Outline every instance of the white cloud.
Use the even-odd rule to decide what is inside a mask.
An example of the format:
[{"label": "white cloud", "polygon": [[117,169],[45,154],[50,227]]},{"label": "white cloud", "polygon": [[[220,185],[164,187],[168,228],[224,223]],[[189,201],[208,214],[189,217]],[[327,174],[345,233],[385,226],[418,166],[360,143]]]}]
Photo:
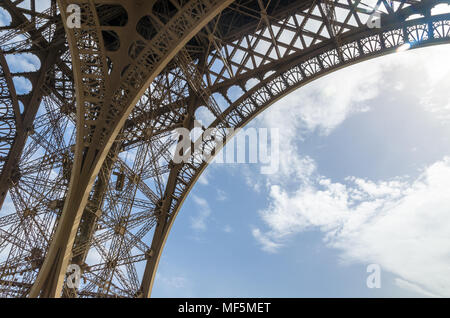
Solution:
[{"label": "white cloud", "polygon": [[227,200],[227,196],[225,192],[223,190],[219,189],[217,189],[217,198],[215,198],[219,201],[223,201]]},{"label": "white cloud", "polygon": [[[279,128],[279,173],[273,174],[268,177],[269,183],[304,182],[307,178],[316,168],[314,160],[310,157],[298,155],[301,151],[298,146],[298,141],[303,140],[314,131],[322,135],[328,135],[350,116],[357,113],[369,111],[368,102],[378,95],[382,74],[382,70],[377,63],[368,63],[365,68],[354,66],[341,70],[311,83],[306,87],[301,88],[285,97],[255,119],[258,127]],[[260,185],[252,175],[250,184],[259,189]]]},{"label": "white cloud", "polygon": [[194,201],[199,207],[197,214],[195,216],[191,217],[191,227],[195,230],[199,231],[203,231],[206,230],[206,222],[211,213],[211,210],[207,201],[204,199],[195,195],[191,195]]},{"label": "white cloud", "polygon": [[319,79],[293,92],[272,106],[255,120],[259,127],[280,127],[280,139],[302,139],[312,132],[317,131],[323,135],[328,135],[351,115],[361,112],[369,111],[368,102],[377,96],[381,91],[385,92],[391,90],[407,90],[410,95],[418,99],[425,110],[435,113],[448,122],[450,121],[450,98],[448,92],[450,88],[450,61],[446,58],[450,52],[450,44],[428,48],[408,51],[378,58],[348,67]]},{"label": "white cloud", "polygon": [[438,296],[428,291],[417,285],[407,281],[397,278],[395,279],[395,283],[397,286],[406,290],[412,291],[416,293],[420,294],[427,297],[438,297]]},{"label": "white cloud", "polygon": [[277,175],[265,177],[265,183],[269,191],[270,205],[259,213],[267,228],[252,228],[252,235],[265,251],[274,253],[287,244],[292,237],[310,229],[318,229],[323,232],[326,245],[341,251],[341,262],[378,263],[381,268],[398,276],[396,285],[430,296],[450,296],[450,191],[450,158],[446,157],[428,166],[416,180],[396,177],[383,181],[373,181],[351,176],[347,177],[343,183],[336,182],[318,173],[316,163],[312,158],[302,155],[297,145],[311,133],[317,131],[323,135],[328,135],[353,114],[369,110],[366,103],[381,91],[408,90],[410,96],[417,98],[425,110],[432,112],[439,121],[444,122],[450,118],[450,98],[448,100],[450,63],[443,62],[442,57],[449,55],[449,46],[431,49],[427,54],[415,51],[400,54],[389,59],[378,59],[357,67],[345,69],[311,84],[305,89],[296,91],[275,105],[258,119],[258,125],[265,127],[280,127],[280,170]]},{"label": "white cloud", "polygon": [[158,275],[159,280],[166,286],[163,287],[170,289],[176,289],[185,288],[187,284],[187,281],[185,277],[178,276],[174,276],[168,277],[162,275]]},{"label": "white cloud", "polygon": [[12,54],[6,55],[6,59],[12,73],[21,72],[32,72],[37,71],[40,67],[40,61],[36,55],[29,53],[25,53],[23,54]]},{"label": "white cloud", "polygon": [[156,274],[156,278],[154,292],[154,297],[194,297],[193,290],[193,286],[192,281],[189,280],[185,274],[173,269],[167,273],[168,264],[164,264],[166,271],[158,271]]},{"label": "white cloud", "polygon": [[264,250],[271,253],[275,253],[282,245],[279,243],[277,243],[272,240],[266,235],[262,234],[260,229],[256,228],[252,229],[252,234],[257,241],[262,245],[263,250]]},{"label": "white cloud", "polygon": [[[396,89],[400,88],[405,90],[419,101],[424,110],[431,112],[437,119],[444,123],[450,123],[450,97],[448,93],[450,89],[450,82],[448,79],[450,76],[450,63],[447,58],[450,50],[450,45],[441,45],[436,47],[409,51],[394,55],[390,57],[384,71],[384,82],[385,86],[391,85]],[[376,63],[376,60],[371,63]]]},{"label": "white cloud", "polygon": [[334,183],[320,176],[315,184],[303,186],[291,194],[278,186],[272,186],[270,191],[271,205],[260,213],[269,230],[264,233],[255,228],[252,233],[267,251],[274,252],[289,238],[296,234],[314,228],[320,229],[324,234],[324,240],[328,246],[339,249],[342,253],[341,258],[345,262],[378,263],[384,269],[397,275],[403,279],[419,284],[438,295],[450,296],[450,207],[448,203],[450,199],[450,158],[447,157],[427,168],[419,178],[410,183],[397,180],[377,183],[356,178],[348,178],[349,184]]},{"label": "white cloud", "polygon": [[203,172],[200,176],[198,180],[198,182],[202,185],[208,185],[209,183],[208,175],[207,170]]},{"label": "white cloud", "polygon": [[354,66],[344,69],[313,82],[302,88],[290,94],[272,106],[270,110],[263,113],[258,119],[258,124],[264,127],[273,127],[280,128],[280,139],[304,138],[306,134],[317,130],[324,135],[328,135],[346,119],[352,114],[369,110],[366,102],[377,96],[379,89],[379,84],[382,74],[382,70],[377,63],[367,63],[364,68]]}]

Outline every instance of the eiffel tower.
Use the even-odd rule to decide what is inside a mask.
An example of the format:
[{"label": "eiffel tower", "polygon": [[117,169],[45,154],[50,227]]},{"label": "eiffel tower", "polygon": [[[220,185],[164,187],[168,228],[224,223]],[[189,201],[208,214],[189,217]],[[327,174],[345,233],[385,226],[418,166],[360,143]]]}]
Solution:
[{"label": "eiffel tower", "polygon": [[[0,207],[0,297],[149,297],[164,244],[184,200],[208,164],[203,153],[213,154],[232,137],[231,128],[243,127],[274,102],[315,79],[342,68],[390,53],[450,42],[450,13],[436,10],[449,1],[421,0],[54,0],[0,0]],[[213,129],[210,138],[192,140],[188,157],[180,163],[173,160],[174,152],[181,139],[175,132],[177,128],[193,129],[200,112],[207,112],[212,119],[202,123],[201,130]]]}]

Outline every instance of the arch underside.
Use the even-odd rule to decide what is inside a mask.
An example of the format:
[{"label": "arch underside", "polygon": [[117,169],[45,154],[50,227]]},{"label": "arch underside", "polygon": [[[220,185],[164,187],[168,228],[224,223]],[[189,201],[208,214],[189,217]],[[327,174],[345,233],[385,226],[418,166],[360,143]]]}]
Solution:
[{"label": "arch underside", "polygon": [[[361,11],[362,6],[352,1],[334,1],[335,18],[331,20],[324,1],[279,1],[277,5],[267,1],[242,2],[236,1],[219,8],[210,0],[211,13],[199,29],[184,14],[207,12],[201,1],[178,1],[179,7],[150,6],[136,15],[134,5],[120,1],[87,1],[78,1],[86,17],[87,28],[65,30],[68,38],[61,50],[67,54],[55,57],[59,77],[46,85],[53,89],[43,95],[44,113],[34,119],[35,136],[29,136],[17,161],[21,176],[8,187],[14,211],[0,216],[0,252],[7,256],[0,260],[0,293],[7,297],[32,296],[101,297],[149,297],[161,253],[171,227],[184,200],[207,165],[202,159],[214,149],[218,150],[214,140],[230,140],[230,128],[241,128],[277,100],[317,78],[344,67],[389,53],[406,44],[416,48],[450,42],[450,13],[432,15],[431,9],[443,1],[395,1],[392,8],[380,0],[381,28],[370,28],[365,24],[370,15]],[[181,127],[193,129],[197,110],[205,106],[214,119],[209,126],[214,132],[215,139],[199,140],[193,144],[192,155],[186,162],[177,164],[172,161],[173,149],[179,140],[173,130]],[[71,290],[64,282],[65,268],[70,262],[82,268],[81,286]],[[169,26],[171,21],[183,21],[182,41],[176,40],[169,27],[156,34],[142,16],[150,16],[151,23]],[[122,12],[100,6],[106,4],[122,4],[127,14],[126,24]],[[45,286],[45,280],[56,272],[63,275],[54,279],[54,286]],[[70,229],[71,238],[55,239],[63,229]],[[156,42],[166,48],[158,59],[154,53]],[[55,262],[63,247],[66,252],[65,262]],[[136,24],[146,26],[146,32],[136,32]],[[61,243],[56,249],[51,247],[51,240]],[[167,45],[167,37],[179,44]],[[76,106],[72,99],[78,86]],[[68,4],[61,0],[58,7],[65,8]],[[52,263],[60,267],[52,274]],[[114,18],[105,21],[108,11]],[[421,15],[414,19],[407,19],[413,15]]]}]

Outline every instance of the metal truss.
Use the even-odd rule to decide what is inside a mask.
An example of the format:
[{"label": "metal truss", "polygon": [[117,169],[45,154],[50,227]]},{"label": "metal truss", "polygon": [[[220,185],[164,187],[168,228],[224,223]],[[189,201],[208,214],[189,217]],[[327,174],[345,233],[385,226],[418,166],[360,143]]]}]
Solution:
[{"label": "metal truss", "polygon": [[[0,214],[0,294],[4,297],[149,297],[164,244],[184,200],[208,164],[203,158],[214,154],[232,137],[232,128],[240,128],[277,100],[317,78],[349,65],[394,52],[404,45],[414,48],[450,42],[450,13],[434,14],[433,7],[450,1],[374,0],[154,0],[150,1],[88,0],[1,0],[0,6],[11,18],[11,24],[0,26],[0,204],[4,206]],[[202,129],[212,128],[213,133],[207,138],[192,141],[191,154],[182,164],[173,162],[174,149],[181,140],[175,132],[176,128],[193,129],[199,110],[204,108],[215,118],[211,123],[204,123]],[[14,57],[32,53],[40,62],[39,69],[31,71],[15,71]],[[76,264],[81,270],[81,281],[77,287],[68,287],[66,274],[69,264]],[[70,4],[77,4],[81,13],[81,27],[70,28],[65,22],[70,16]],[[28,93],[19,94],[15,80],[19,77],[28,79],[32,87]],[[380,16],[379,25],[373,19]]]}]

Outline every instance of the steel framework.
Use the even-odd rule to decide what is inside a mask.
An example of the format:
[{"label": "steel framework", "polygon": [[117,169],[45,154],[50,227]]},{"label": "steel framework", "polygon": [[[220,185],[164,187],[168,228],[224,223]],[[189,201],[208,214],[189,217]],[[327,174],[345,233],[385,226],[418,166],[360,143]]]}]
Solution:
[{"label": "steel framework", "polygon": [[[241,128],[275,101],[313,80],[343,67],[392,52],[406,45],[415,48],[450,42],[450,12],[436,10],[443,0],[181,0],[0,0],[0,182],[0,295],[4,297],[150,297],[160,256],[169,232],[184,200],[207,165],[203,154],[214,155],[220,146],[233,137],[230,128]],[[213,133],[207,138],[192,141],[190,156],[182,163],[173,162],[173,151],[180,139],[174,132],[176,128],[193,129],[199,110],[208,111],[214,120],[201,128],[213,128]],[[68,264],[77,264],[81,270],[81,281],[77,287],[66,283]],[[79,12],[81,24],[74,27],[66,23]]]}]

